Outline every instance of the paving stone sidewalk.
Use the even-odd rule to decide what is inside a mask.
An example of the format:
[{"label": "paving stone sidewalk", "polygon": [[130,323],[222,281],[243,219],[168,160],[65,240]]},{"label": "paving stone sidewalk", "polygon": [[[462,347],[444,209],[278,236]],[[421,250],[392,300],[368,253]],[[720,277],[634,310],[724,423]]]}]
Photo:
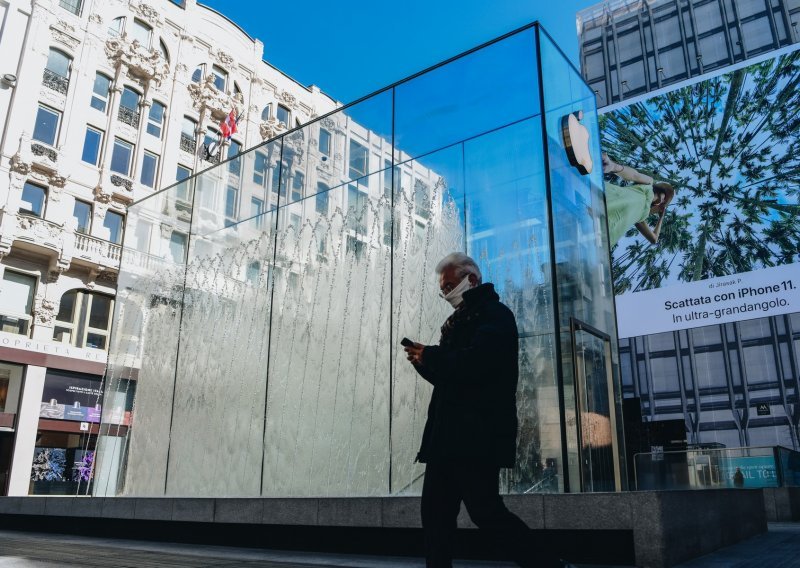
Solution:
[{"label": "paving stone sidewalk", "polygon": [[[424,568],[424,562],[420,559],[335,555],[212,546],[192,545],[8,531],[0,531],[0,568],[181,568],[185,567],[258,568]],[[682,564],[678,568],[800,568],[800,524],[778,523],[771,525],[768,533],[698,559]],[[457,568],[510,568],[512,564],[462,561],[454,563]],[[624,568],[582,565],[578,568]]]}]

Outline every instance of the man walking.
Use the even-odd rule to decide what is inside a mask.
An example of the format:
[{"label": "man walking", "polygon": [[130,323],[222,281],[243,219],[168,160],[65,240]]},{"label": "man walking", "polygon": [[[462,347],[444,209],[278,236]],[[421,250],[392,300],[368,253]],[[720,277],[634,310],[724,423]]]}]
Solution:
[{"label": "man walking", "polygon": [[414,343],[405,347],[407,357],[420,375],[434,386],[418,459],[426,465],[421,504],[427,568],[450,568],[452,564],[452,548],[460,506],[463,501],[472,520],[478,527],[492,532],[496,542],[508,547],[515,561],[523,567],[561,565],[540,557],[534,560],[529,542],[530,534],[525,523],[507,509],[499,495],[499,470],[513,466],[515,461],[517,428],[516,395],[518,376],[518,334],[514,315],[500,300],[491,283],[483,284],[480,270],[473,259],[462,253],[452,253],[440,261],[436,268],[442,297],[456,309],[441,328],[441,338],[438,346],[426,346]]}]

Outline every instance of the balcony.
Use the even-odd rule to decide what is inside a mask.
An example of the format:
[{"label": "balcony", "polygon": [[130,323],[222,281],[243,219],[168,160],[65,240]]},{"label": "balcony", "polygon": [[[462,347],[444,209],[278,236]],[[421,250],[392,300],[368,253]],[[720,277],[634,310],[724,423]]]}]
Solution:
[{"label": "balcony", "polygon": [[134,109],[128,108],[129,107],[120,106],[118,112],[118,117],[119,121],[123,123],[131,126],[135,128],[138,128],[140,121],[140,112]]},{"label": "balcony", "polygon": [[122,246],[93,236],[75,232],[74,251],[73,261],[87,261],[92,264],[118,269],[120,261]]},{"label": "balcony", "polygon": [[69,84],[69,78],[60,75],[54,72],[49,69],[45,69],[43,75],[43,85],[52,90],[63,95],[67,95]]},{"label": "balcony", "polygon": [[63,226],[59,224],[40,218],[36,216],[23,213],[17,213],[17,231],[14,239],[21,241],[37,245],[58,253],[61,252],[63,245]]},{"label": "balcony", "polygon": [[191,154],[195,153],[197,144],[195,138],[184,133],[182,133],[180,139],[180,149]]}]

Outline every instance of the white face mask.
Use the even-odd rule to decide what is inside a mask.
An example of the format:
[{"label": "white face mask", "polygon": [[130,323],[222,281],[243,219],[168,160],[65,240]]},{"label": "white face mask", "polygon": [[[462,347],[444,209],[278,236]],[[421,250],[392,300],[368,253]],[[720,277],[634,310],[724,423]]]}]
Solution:
[{"label": "white face mask", "polygon": [[450,303],[453,308],[458,308],[463,301],[463,293],[472,288],[472,286],[469,280],[469,275],[467,275],[461,282],[446,295],[442,294],[443,299]]}]

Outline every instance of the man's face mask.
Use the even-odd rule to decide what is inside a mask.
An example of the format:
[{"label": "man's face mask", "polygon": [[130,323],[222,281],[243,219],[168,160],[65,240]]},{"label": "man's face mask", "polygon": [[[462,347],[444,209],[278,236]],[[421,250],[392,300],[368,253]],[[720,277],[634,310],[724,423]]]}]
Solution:
[{"label": "man's face mask", "polygon": [[472,286],[469,280],[469,275],[467,275],[460,283],[447,294],[440,294],[446,301],[450,303],[453,308],[458,308],[463,301],[463,293],[472,287]]}]

